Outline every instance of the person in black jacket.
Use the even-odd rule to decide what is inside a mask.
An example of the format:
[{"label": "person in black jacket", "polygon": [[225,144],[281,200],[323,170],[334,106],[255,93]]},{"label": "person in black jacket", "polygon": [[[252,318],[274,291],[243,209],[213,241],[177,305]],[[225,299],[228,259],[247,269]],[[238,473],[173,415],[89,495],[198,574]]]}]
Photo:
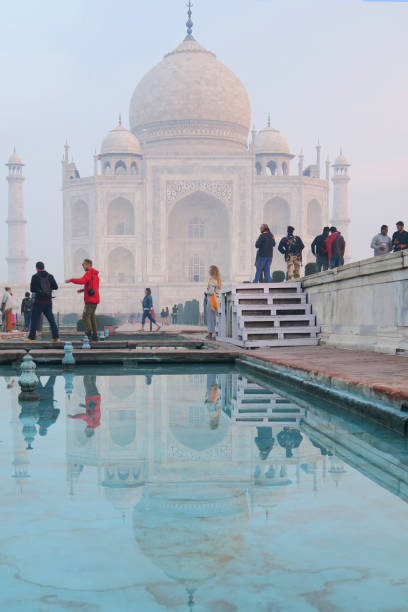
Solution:
[{"label": "person in black jacket", "polygon": [[256,260],[256,271],[254,283],[258,283],[262,272],[264,272],[264,278],[266,283],[271,283],[270,271],[273,255],[273,248],[275,245],[275,241],[274,237],[270,231],[268,225],[262,224],[260,228],[261,233],[254,246],[258,249]]},{"label": "person in black jacket", "polygon": [[323,234],[316,236],[311,245],[311,249],[313,254],[316,258],[316,272],[318,273],[324,270],[328,270],[329,261],[328,260],[328,254],[324,246],[324,242],[329,235],[330,229],[328,226],[323,228]]},{"label": "person in black jacket", "polygon": [[408,232],[404,228],[404,222],[400,221],[396,223],[397,231],[393,233],[392,239],[393,251],[398,252],[408,248]]},{"label": "person in black jacket", "polygon": [[58,329],[55,320],[52,310],[52,291],[59,289],[54,276],[45,271],[44,262],[36,262],[36,274],[32,275],[30,290],[33,295],[33,301],[30,331],[28,338],[30,341],[34,341],[36,337],[36,333],[41,314],[44,314],[50,325],[52,336],[54,342],[60,342]]}]

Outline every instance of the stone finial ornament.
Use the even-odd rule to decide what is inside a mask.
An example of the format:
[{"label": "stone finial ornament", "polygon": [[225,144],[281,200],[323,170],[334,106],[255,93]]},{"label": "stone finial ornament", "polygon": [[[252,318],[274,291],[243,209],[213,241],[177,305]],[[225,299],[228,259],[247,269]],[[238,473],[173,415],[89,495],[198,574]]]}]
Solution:
[{"label": "stone finial ornament", "polygon": [[193,23],[192,18],[192,10],[193,5],[190,0],[189,1],[187,5],[186,5],[188,9],[188,18],[186,23],[187,31],[187,39],[192,38]]},{"label": "stone finial ornament", "polygon": [[21,369],[21,373],[18,382],[21,389],[19,396],[19,401],[38,401],[40,398],[37,392],[38,378],[36,372],[36,365],[31,355],[27,353],[22,360]]},{"label": "stone finial ornament", "polygon": [[89,340],[89,338],[85,333],[83,340],[82,349],[87,350],[85,349],[90,349],[91,347]]},{"label": "stone finial ornament", "polygon": [[68,341],[67,341],[64,346],[64,356],[62,360],[62,365],[67,366],[75,365],[75,360],[73,354],[73,347],[72,342]]}]

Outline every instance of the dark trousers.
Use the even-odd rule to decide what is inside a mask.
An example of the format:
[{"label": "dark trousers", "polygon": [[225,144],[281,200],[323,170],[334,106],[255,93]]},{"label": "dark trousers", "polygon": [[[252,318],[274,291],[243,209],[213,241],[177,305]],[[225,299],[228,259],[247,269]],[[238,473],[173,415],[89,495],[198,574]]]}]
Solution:
[{"label": "dark trousers", "polygon": [[97,335],[97,325],[95,311],[96,313],[97,303],[85,303],[82,319],[87,334],[96,337]]},{"label": "dark trousers", "polygon": [[30,330],[31,318],[31,311],[29,312],[24,312],[24,326],[26,330]]},{"label": "dark trousers", "polygon": [[323,270],[324,271],[328,269],[328,256],[327,254],[325,255],[317,255],[316,258],[316,272],[318,273],[322,271]]},{"label": "dark trousers", "polygon": [[256,261],[256,272],[255,276],[254,283],[259,283],[262,270],[264,273],[264,280],[267,284],[271,282],[270,269],[272,261],[272,257],[258,257]]},{"label": "dark trousers", "polygon": [[332,256],[330,259],[330,269],[335,269],[333,268],[339,267],[344,265],[344,259],[342,256],[338,255],[339,256]]},{"label": "dark trousers", "polygon": [[31,318],[31,324],[29,336],[30,339],[35,340],[39,322],[42,314],[46,317],[49,323],[51,330],[53,339],[59,338],[59,334],[52,309],[52,303],[40,303],[34,302],[32,309]]}]

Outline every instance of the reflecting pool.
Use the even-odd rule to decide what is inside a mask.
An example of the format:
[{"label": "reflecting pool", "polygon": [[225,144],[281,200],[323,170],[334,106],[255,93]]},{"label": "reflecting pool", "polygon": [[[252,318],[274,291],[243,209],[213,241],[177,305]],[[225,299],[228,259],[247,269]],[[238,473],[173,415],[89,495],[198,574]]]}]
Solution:
[{"label": "reflecting pool", "polygon": [[0,478],[0,610],[15,611],[190,611],[341,611],[394,612],[408,609],[408,505],[408,445],[403,438],[323,404],[309,404],[289,391],[270,387],[252,375],[225,367],[181,367],[131,370],[85,368],[61,375],[40,369],[39,402],[20,404],[16,373],[10,369],[0,370]]}]

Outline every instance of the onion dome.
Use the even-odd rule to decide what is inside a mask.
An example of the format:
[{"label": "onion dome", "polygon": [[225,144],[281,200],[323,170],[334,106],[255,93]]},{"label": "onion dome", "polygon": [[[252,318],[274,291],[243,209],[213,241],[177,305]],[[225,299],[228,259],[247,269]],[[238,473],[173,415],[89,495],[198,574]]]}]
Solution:
[{"label": "onion dome", "polygon": [[115,155],[141,155],[140,145],[138,139],[127,129],[121,124],[121,120],[119,118],[119,124],[106,135],[101,145],[100,156]]}]

